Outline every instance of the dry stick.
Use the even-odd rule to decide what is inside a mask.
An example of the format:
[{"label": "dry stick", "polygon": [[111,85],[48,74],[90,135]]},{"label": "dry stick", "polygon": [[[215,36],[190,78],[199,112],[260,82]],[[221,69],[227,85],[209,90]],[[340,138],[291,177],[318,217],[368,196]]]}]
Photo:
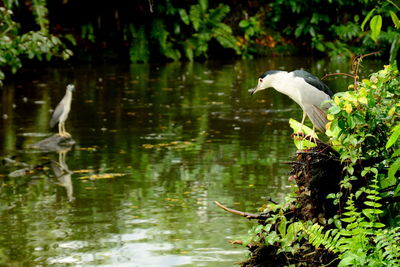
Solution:
[{"label": "dry stick", "polygon": [[355,91],[357,90],[357,81],[358,77],[359,67],[363,58],[367,57],[368,56],[380,53],[380,51],[376,51],[378,52],[374,52],[358,56],[354,57],[352,64],[352,71],[354,74],[343,73],[339,73],[327,74],[320,79],[323,80],[328,77],[332,76],[339,75],[347,76],[353,78],[354,82],[353,86]]},{"label": "dry stick", "polygon": [[218,201],[214,201],[214,202],[216,205],[224,210],[236,215],[241,215],[239,216],[245,217],[249,219],[259,219],[260,217],[261,216],[257,214],[253,214],[245,212],[244,212],[229,208],[223,205],[219,202]]}]

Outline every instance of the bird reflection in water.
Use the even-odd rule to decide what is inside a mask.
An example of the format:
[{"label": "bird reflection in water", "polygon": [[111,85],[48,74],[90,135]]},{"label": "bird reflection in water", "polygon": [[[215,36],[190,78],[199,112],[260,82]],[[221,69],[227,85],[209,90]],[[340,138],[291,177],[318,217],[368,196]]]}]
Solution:
[{"label": "bird reflection in water", "polygon": [[58,162],[54,161],[51,162],[51,167],[53,171],[55,176],[58,180],[59,184],[60,185],[66,189],[67,196],[69,201],[73,201],[75,199],[73,195],[73,188],[71,176],[73,172],[69,170],[69,168],[65,161],[67,153],[71,148],[69,147],[64,149],[57,151],[59,155],[59,159]]}]

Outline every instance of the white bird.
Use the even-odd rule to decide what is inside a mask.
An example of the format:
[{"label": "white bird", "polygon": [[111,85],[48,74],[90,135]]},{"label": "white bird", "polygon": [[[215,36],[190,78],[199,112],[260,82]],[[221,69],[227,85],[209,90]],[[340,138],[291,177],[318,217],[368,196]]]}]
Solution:
[{"label": "white bird", "polygon": [[297,70],[290,72],[284,71],[272,70],[266,72],[260,76],[256,87],[249,90],[252,95],[257,92],[268,88],[272,88],[288,96],[298,104],[303,109],[303,115],[300,132],[301,132],[306,117],[308,116],[313,124],[313,128],[316,128],[322,132],[325,132],[325,126],[328,121],[326,117],[326,112],[332,104],[325,102],[330,100],[333,95],[332,90],[319,79],[313,75],[303,70]]},{"label": "white bird", "polygon": [[53,128],[57,123],[58,121],[58,126],[59,134],[60,136],[68,138],[72,136],[66,131],[65,126],[65,121],[67,120],[69,112],[70,112],[72,97],[72,93],[75,89],[75,85],[70,84],[68,86],[67,84],[66,92],[63,98],[59,103],[53,113],[50,123],[50,127]]}]

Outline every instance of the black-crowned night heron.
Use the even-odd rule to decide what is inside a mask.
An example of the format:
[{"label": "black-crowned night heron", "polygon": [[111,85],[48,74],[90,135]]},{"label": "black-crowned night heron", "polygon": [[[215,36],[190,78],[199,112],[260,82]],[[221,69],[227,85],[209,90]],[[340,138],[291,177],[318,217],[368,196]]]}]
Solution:
[{"label": "black-crowned night heron", "polygon": [[303,70],[297,70],[290,72],[284,71],[272,70],[266,72],[260,76],[256,87],[248,90],[252,95],[257,92],[271,87],[280,92],[288,96],[298,104],[303,109],[303,115],[300,132],[301,132],[306,116],[308,116],[313,124],[313,126],[322,132],[325,132],[325,126],[327,122],[326,111],[331,105],[325,101],[330,100],[333,95],[332,90],[319,79],[313,75]]},{"label": "black-crowned night heron", "polygon": [[67,84],[66,92],[63,98],[57,106],[52,116],[50,123],[50,127],[52,128],[58,123],[59,136],[65,137],[67,138],[72,136],[66,131],[65,126],[65,121],[67,120],[69,112],[70,112],[72,97],[72,93],[75,89],[75,85],[70,84],[68,86]]}]

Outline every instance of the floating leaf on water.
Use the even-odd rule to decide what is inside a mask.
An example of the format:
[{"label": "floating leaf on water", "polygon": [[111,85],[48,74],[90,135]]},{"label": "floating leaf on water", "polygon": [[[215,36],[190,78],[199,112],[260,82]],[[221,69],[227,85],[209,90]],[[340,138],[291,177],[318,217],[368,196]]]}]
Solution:
[{"label": "floating leaf on water", "polygon": [[203,80],[203,83],[210,84],[214,83],[214,80]]},{"label": "floating leaf on water", "polygon": [[126,176],[128,174],[122,173],[106,173],[102,174],[96,174],[85,176],[80,177],[78,178],[83,180],[87,179],[91,180],[104,179],[109,179],[122,176]]},{"label": "floating leaf on water", "polygon": [[98,148],[94,146],[92,147],[83,147],[79,148],[79,150],[86,151],[96,151],[97,149]]},{"label": "floating leaf on water", "polygon": [[176,202],[180,200],[176,198],[165,198],[166,201]]},{"label": "floating leaf on water", "polygon": [[143,144],[142,147],[146,149],[153,149],[168,148],[172,148],[179,149],[188,147],[194,145],[192,142],[186,141],[172,141],[167,143],[151,144]]},{"label": "floating leaf on water", "polygon": [[91,173],[95,171],[91,169],[82,169],[80,170],[75,170],[72,172],[77,173]]}]

